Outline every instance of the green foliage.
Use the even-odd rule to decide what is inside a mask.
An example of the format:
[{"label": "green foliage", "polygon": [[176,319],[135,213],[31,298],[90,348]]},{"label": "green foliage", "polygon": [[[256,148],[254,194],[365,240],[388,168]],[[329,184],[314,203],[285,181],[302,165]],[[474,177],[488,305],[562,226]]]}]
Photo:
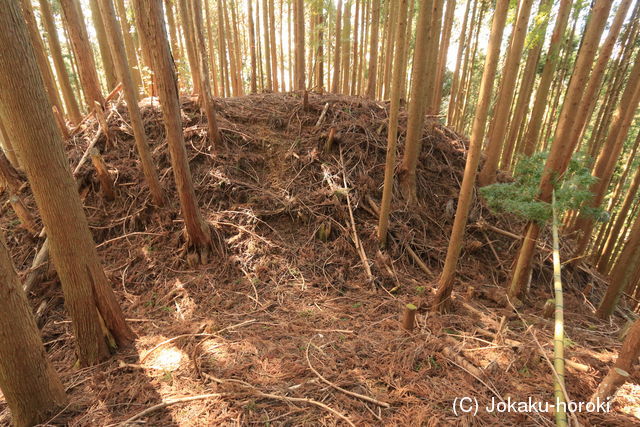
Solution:
[{"label": "green foliage", "polygon": [[[552,209],[551,204],[537,199],[539,186],[548,152],[542,152],[521,159],[514,171],[514,182],[494,184],[480,189],[481,194],[485,197],[490,209],[500,212],[506,212],[515,214],[526,219],[544,223],[552,217]],[[592,194],[589,189],[596,179],[591,174],[582,155],[575,155],[571,160],[565,173],[560,180],[555,180],[554,187],[556,192],[557,206],[559,212],[575,209],[580,209],[583,204],[592,198]],[[582,212],[593,216],[598,220],[602,220],[605,213],[600,209],[589,209],[582,207]]]}]

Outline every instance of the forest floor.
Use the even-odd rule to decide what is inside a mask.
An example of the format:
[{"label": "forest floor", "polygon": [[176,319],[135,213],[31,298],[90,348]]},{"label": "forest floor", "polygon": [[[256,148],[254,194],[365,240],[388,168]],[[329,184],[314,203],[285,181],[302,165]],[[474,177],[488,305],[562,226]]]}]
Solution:
[{"label": "forest floor", "polygon": [[[190,266],[158,102],[148,98],[141,104],[156,166],[169,199],[165,208],[150,207],[124,104],[118,102],[109,119],[112,147],[101,137],[98,144],[115,179],[118,194],[115,202],[104,201],[89,161],[77,176],[93,235],[118,298],[138,338],[132,348],[123,348],[102,365],[81,369],[77,366],[71,324],[64,310],[61,289],[54,274],[34,288],[29,299],[37,311],[46,348],[70,395],[71,403],[50,424],[75,426],[118,425],[148,408],[176,398],[212,394],[206,398],[166,405],[131,422],[152,425],[378,425],[553,425],[553,414],[492,413],[482,409],[494,399],[553,402],[552,374],[546,358],[552,355],[552,323],[541,317],[542,307],[552,291],[551,255],[548,242],[537,252],[529,300],[518,311],[505,307],[504,289],[523,223],[512,216],[491,214],[478,197],[473,204],[450,314],[438,316],[421,312],[414,332],[403,331],[400,320],[404,306],[430,297],[443,264],[465,161],[466,140],[440,124],[425,130],[418,174],[419,207],[409,209],[396,199],[391,222],[392,238],[385,254],[379,252],[375,237],[386,146],[387,105],[353,97],[310,95],[310,111],[304,111],[301,98],[293,94],[265,94],[217,100],[223,144],[212,149],[205,136],[206,126],[192,99],[182,99],[184,131],[199,206],[224,245],[224,253],[211,254],[209,265]],[[573,401],[587,401],[616,356],[623,316],[606,323],[592,315],[606,285],[586,264],[571,264],[564,269],[567,359],[577,363],[567,368],[566,387]],[[578,420],[585,425],[629,425],[640,422],[640,373],[637,369],[613,402],[610,413],[576,413]],[[42,241],[21,228],[3,193],[1,221],[17,268],[25,276]],[[93,119],[66,144],[74,168],[99,126]],[[475,397],[481,406],[477,414],[456,416],[452,409],[455,398]],[[331,152],[322,151],[330,127],[334,127],[338,138]],[[28,186],[21,194],[34,216],[37,210]],[[8,409],[0,398],[0,424],[9,423]],[[354,227],[365,252],[358,252],[352,238]],[[570,242],[564,243],[562,258],[570,257]],[[400,130],[404,132],[407,114],[400,113]],[[325,104],[330,103],[323,121],[316,126]],[[419,268],[411,252],[425,262]],[[346,394],[329,383],[359,395]]]}]

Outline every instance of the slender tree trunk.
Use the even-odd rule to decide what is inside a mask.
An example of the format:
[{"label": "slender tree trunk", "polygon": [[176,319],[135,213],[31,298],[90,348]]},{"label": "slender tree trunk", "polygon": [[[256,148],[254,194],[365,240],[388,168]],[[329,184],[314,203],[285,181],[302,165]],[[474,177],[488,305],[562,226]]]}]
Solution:
[{"label": "slender tree trunk", "polygon": [[243,69],[242,64],[242,47],[239,34],[238,25],[238,21],[236,11],[235,3],[232,1],[231,14],[233,25],[234,54],[236,66],[235,68],[236,70],[235,76],[238,96],[244,95],[243,81],[242,74]]},{"label": "slender tree trunk", "polygon": [[[594,195],[588,205],[593,208],[599,207],[604,199],[619,156],[621,152],[640,100],[640,55],[636,60],[620,102],[608,131],[606,141],[593,169],[592,175],[598,179],[589,189]],[[578,240],[574,255],[579,256],[583,254],[590,240],[594,219],[582,213],[577,220],[574,229],[579,230],[581,234]]]},{"label": "slender tree trunk", "polygon": [[303,0],[295,0],[295,50],[296,72],[296,89],[302,91],[306,89],[305,82],[305,50],[304,43],[305,45],[304,22],[304,4]]},{"label": "slender tree trunk", "polygon": [[262,7],[263,29],[263,45],[265,70],[266,80],[266,91],[273,91],[273,86],[271,64],[270,51],[271,53],[270,42],[270,35],[268,9],[268,0],[262,0]]},{"label": "slender tree trunk", "polygon": [[[444,5],[444,0],[434,0],[434,9],[431,27],[432,36],[431,37],[431,46],[429,50],[429,54],[427,75],[429,76],[428,81],[427,93],[428,97],[426,111],[428,115],[433,117],[437,114],[435,97],[436,95],[436,84],[438,61],[443,13]],[[431,120],[431,123],[435,124],[436,120]]]},{"label": "slender tree trunk", "polygon": [[227,51],[225,41],[227,35],[225,29],[223,7],[222,1],[218,0],[218,8],[217,12],[218,16],[218,43],[220,55],[220,61],[222,92],[225,96],[231,96],[231,87],[229,81],[229,71],[227,65]]},{"label": "slender tree trunk", "polygon": [[[211,234],[209,226],[203,219],[197,204],[183,137],[180,109],[174,65],[170,52],[160,0],[134,0],[136,7],[140,13],[135,14],[140,21],[140,26],[143,30],[141,36],[143,44],[147,44],[149,50],[152,54],[154,70],[156,76],[160,103],[162,110],[173,171],[180,202],[181,210],[190,244],[200,252],[202,262],[206,262],[206,257],[211,246]],[[183,19],[183,25],[188,22]]]},{"label": "slender tree trunk", "polygon": [[324,66],[325,62],[324,41],[324,17],[322,8],[319,9],[317,20],[318,18],[318,28],[317,32],[318,42],[316,53],[317,62],[316,67],[316,85],[321,92],[324,92],[324,74],[325,70]]},{"label": "slender tree trunk", "polygon": [[342,0],[338,0],[337,9],[336,21],[335,28],[335,47],[334,52],[333,75],[331,81],[331,93],[338,93],[339,89],[341,58],[342,34]]},{"label": "slender tree trunk", "polygon": [[103,69],[107,85],[107,90],[110,91],[117,85],[116,80],[116,74],[112,58],[109,49],[109,45],[107,41],[107,36],[103,25],[97,0],[89,0],[90,9],[91,9],[92,20],[96,33],[100,55],[102,61]]},{"label": "slender tree trunk", "polygon": [[473,190],[485,132],[486,122],[489,110],[494,81],[500,54],[500,47],[503,35],[509,4],[509,0],[498,0],[493,18],[486,58],[474,120],[467,159],[453,226],[444,267],[440,280],[432,308],[440,312],[447,311],[450,306],[450,297],[452,291],[455,271],[462,247],[469,211],[473,198]]},{"label": "slender tree trunk", "polygon": [[78,61],[80,79],[88,110],[93,110],[95,103],[104,104],[104,98],[101,91],[94,59],[85,24],[81,17],[75,0],[60,0],[60,4],[66,21],[71,43]]},{"label": "slender tree trunk", "polygon": [[[129,65],[131,74],[135,85],[136,92],[139,92],[142,87],[142,80],[139,63],[136,52],[135,43],[131,34],[131,26],[128,20],[124,0],[115,0],[116,7],[119,18],[120,26],[123,35],[123,39],[127,56],[127,60]],[[176,50],[176,55],[178,56],[180,52]],[[172,6],[168,2],[167,7]]]},{"label": "slender tree trunk", "polygon": [[211,77],[212,81],[213,95],[217,97],[219,96],[219,83],[217,75],[216,59],[215,52],[215,46],[213,38],[213,33],[210,4],[209,0],[205,0],[204,6],[205,12],[205,16],[207,32],[207,39],[209,51],[209,62],[211,69]]},{"label": "slender tree trunk", "polygon": [[56,73],[61,89],[66,109],[72,124],[78,124],[82,118],[79,107],[72,88],[64,61],[61,47],[54,18],[49,4],[49,0],[39,0],[41,12],[42,21],[46,29],[49,47]]},{"label": "slender tree trunk", "polygon": [[[340,80],[341,93],[345,95],[349,95],[349,84],[350,72],[349,74],[351,60],[349,46],[350,48],[351,24],[351,9],[352,4],[350,0],[347,0],[344,11],[343,16],[344,21],[343,24],[342,47],[342,66],[341,64],[342,74]],[[387,87],[387,91],[391,90]]]},{"label": "slender tree trunk", "polygon": [[444,25],[441,37],[440,49],[438,53],[438,58],[435,82],[434,103],[431,109],[437,114],[440,112],[442,99],[442,90],[444,73],[446,66],[448,52],[455,9],[456,4],[456,0],[448,0],[447,3],[444,19]]},{"label": "slender tree trunk", "polygon": [[[387,21],[387,37],[385,41],[385,49],[382,88],[382,99],[387,99],[389,96],[391,80],[391,69],[393,56],[389,53],[393,51],[393,47],[395,43],[395,31],[392,30],[397,18],[398,9],[395,5],[389,4],[389,18]],[[443,0],[434,0],[438,2]]]},{"label": "slender tree trunk", "polygon": [[[353,61],[351,79],[350,89],[350,93],[352,96],[356,95],[358,66],[359,60],[358,56],[359,32],[359,22],[361,5],[361,1],[356,0],[356,10],[354,20],[354,25],[353,56]],[[403,39],[407,36],[405,35],[407,34],[403,35]]]},{"label": "slender tree trunk", "polygon": [[533,0],[523,0],[520,4],[505,64],[497,100],[488,135],[488,143],[485,151],[486,160],[477,180],[482,187],[494,183],[504,140],[507,132],[507,126],[521,58],[524,46],[525,38]]},{"label": "slender tree trunk", "polygon": [[402,74],[406,72],[405,38],[407,34],[406,28],[407,22],[407,8],[408,0],[400,0],[398,5],[399,13],[396,27],[395,50],[393,53],[394,59],[391,99],[387,140],[387,146],[385,172],[382,200],[380,210],[378,229],[378,241],[382,247],[386,246],[389,223],[389,217],[391,206],[396,158],[396,149],[398,133],[398,117],[400,105],[400,97],[402,86]]},{"label": "slender tree trunk", "polygon": [[509,131],[504,148],[502,159],[502,167],[508,169],[511,165],[514,151],[518,144],[520,134],[533,89],[536,75],[549,20],[549,14],[552,4],[552,0],[541,0],[538,15],[542,20],[539,26],[535,27],[536,35],[534,44],[530,49],[527,55],[527,59],[525,63],[517,100],[515,105],[512,119],[509,124]]},{"label": "slender tree trunk", "polygon": [[377,57],[379,46],[380,3],[380,0],[372,0],[372,8],[369,55],[368,76],[367,83],[366,96],[371,99],[375,98],[375,93],[377,78],[377,65],[378,57]]},{"label": "slender tree trunk", "polygon": [[250,50],[251,66],[250,89],[251,93],[257,93],[257,77],[256,64],[255,31],[253,21],[253,13],[252,6],[253,0],[247,0],[247,15],[249,31],[249,42]]},{"label": "slender tree trunk", "polygon": [[109,356],[108,340],[114,339],[118,346],[127,346],[135,336],[126,323],[100,263],[77,190],[77,186],[70,173],[61,138],[57,130],[52,112],[47,106],[47,100],[41,76],[33,59],[34,54],[15,1],[5,1],[5,10],[0,15],[0,28],[6,29],[0,33],[0,75],[6,76],[0,80],[0,92],[4,101],[0,104],[0,116],[6,119],[7,131],[19,153],[47,233],[51,255],[62,284],[66,308],[72,318],[79,358],[82,365],[94,365]]},{"label": "slender tree trunk", "polygon": [[[596,0],[591,10],[590,17],[588,22],[563,104],[550,153],[546,161],[540,185],[538,198],[545,202],[550,202],[553,185],[553,177],[563,175],[575,146],[567,139],[571,132],[574,124],[572,119],[575,115],[582,99],[583,89],[587,81],[602,32],[612,3],[607,0]],[[532,256],[540,228],[538,222],[529,222],[512,277],[509,292],[510,297],[521,297],[530,277]]]},{"label": "slender tree trunk", "polygon": [[[460,82],[460,77],[463,54],[465,50],[466,46],[466,40],[467,26],[470,8],[472,1],[476,4],[475,0],[467,0],[461,31],[458,40],[458,47],[456,58],[456,63],[452,79],[452,83],[450,93],[448,109],[447,122],[449,126],[453,126],[453,118],[458,99],[458,89]],[[469,31],[472,34],[473,25],[473,21]]]},{"label": "slender tree trunk", "polygon": [[180,60],[180,53],[178,39],[178,33],[177,26],[175,20],[173,5],[174,4],[173,0],[165,0],[164,5],[166,14],[170,37],[170,42],[171,50],[173,54],[175,60]]},{"label": "slender tree trunk", "polygon": [[165,203],[163,193],[152,158],[144,128],[142,117],[139,109],[137,92],[127,60],[123,37],[117,22],[115,11],[111,0],[98,0],[101,14],[106,32],[109,36],[109,42],[111,53],[119,80],[123,86],[123,91],[129,114],[137,150],[140,157],[142,169],[154,204],[161,206]]},{"label": "slender tree trunk", "polygon": [[16,169],[21,169],[21,163],[19,159],[17,151],[15,150],[11,141],[4,126],[2,118],[0,116],[0,139],[2,142],[2,148],[4,153],[7,157],[12,166]]},{"label": "slender tree trunk", "polygon": [[277,92],[279,90],[278,79],[277,47],[276,43],[275,30],[275,21],[274,0],[269,0],[268,8],[269,28],[269,45],[271,49],[270,55],[271,63],[273,90]]},{"label": "slender tree trunk", "polygon": [[44,47],[36,21],[32,6],[30,0],[21,0],[23,15],[26,22],[38,67],[44,81],[46,91],[50,105],[57,108],[60,113],[65,113],[60,100],[57,88]]},{"label": "slender tree trunk", "polygon": [[228,63],[229,61],[229,80],[230,80],[234,96],[240,96],[241,91],[239,85],[239,77],[238,79],[239,72],[238,68],[237,55],[233,33],[234,33],[233,27],[229,18],[228,10],[226,0],[221,0],[223,6],[221,10],[223,15],[224,23],[226,30],[226,43],[229,54]]},{"label": "slender tree trunk", "polygon": [[[180,16],[187,54],[189,68],[192,79],[194,93],[201,97],[202,95],[201,81],[202,81],[199,70],[199,65],[198,52],[195,45],[195,35],[192,21],[189,17],[188,2],[193,0],[178,0],[178,8]],[[149,52],[150,57],[156,56],[143,44],[142,50]],[[136,16],[139,21],[140,17]],[[154,60],[150,59],[153,64]],[[137,26],[140,27],[140,22]]]},{"label": "slender tree trunk", "polygon": [[35,425],[46,421],[58,409],[64,406],[67,402],[62,383],[47,357],[35,320],[19,279],[12,262],[3,236],[0,234],[0,297],[2,307],[0,311],[0,371],[0,388],[9,407],[12,417],[12,424],[18,427]]},{"label": "slender tree trunk", "polygon": [[208,62],[206,56],[206,47],[204,35],[202,12],[202,0],[193,0],[190,4],[191,14],[193,17],[194,27],[196,38],[196,49],[200,52],[199,59],[199,73],[201,80],[202,96],[203,106],[207,119],[208,132],[210,140],[214,145],[219,146],[220,142],[220,136],[217,124],[214,102],[211,93],[209,78]]},{"label": "slender tree trunk", "polygon": [[408,109],[407,130],[405,142],[405,150],[400,168],[404,196],[414,205],[416,201],[415,180],[415,170],[419,153],[421,149],[421,139],[424,122],[424,116],[427,105],[427,96],[428,79],[424,77],[428,66],[429,50],[433,33],[430,30],[430,24],[432,20],[434,0],[421,0],[417,26],[416,45],[412,74],[411,98]]}]

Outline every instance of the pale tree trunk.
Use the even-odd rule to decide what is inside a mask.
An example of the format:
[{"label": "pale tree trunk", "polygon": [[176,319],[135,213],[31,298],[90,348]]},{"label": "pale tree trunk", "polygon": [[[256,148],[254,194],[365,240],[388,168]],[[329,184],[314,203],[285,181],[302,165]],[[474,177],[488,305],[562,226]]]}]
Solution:
[{"label": "pale tree trunk", "polygon": [[225,30],[223,8],[222,2],[218,0],[218,8],[217,12],[218,18],[218,36],[219,56],[220,62],[222,91],[223,96],[231,96],[231,86],[229,80],[229,71],[227,65],[227,51],[225,42],[227,30],[226,32]]},{"label": "pale tree trunk", "polygon": [[123,91],[129,114],[137,150],[140,157],[142,169],[154,204],[160,206],[164,205],[164,196],[153,161],[145,132],[144,125],[138,104],[137,90],[127,61],[124,43],[117,20],[112,0],[98,0],[101,14],[106,32],[109,36],[109,42],[112,56],[118,77],[123,86]]},{"label": "pale tree trunk", "polygon": [[211,232],[209,226],[203,219],[197,203],[192,180],[183,136],[179,102],[174,65],[169,47],[160,0],[134,0],[138,13],[136,14],[142,28],[141,37],[143,44],[147,44],[149,50],[152,54],[154,70],[157,82],[160,103],[163,115],[168,146],[182,213],[190,245],[194,246],[200,254],[202,262],[206,262],[206,258],[211,246]]},{"label": "pale tree trunk", "polygon": [[[364,9],[361,15],[361,22],[360,26],[362,35],[359,50],[359,57],[360,59],[358,65],[356,95],[364,95],[364,87],[365,83],[364,79],[365,59],[366,46],[369,39],[370,25],[370,9],[371,1],[364,1],[363,7]],[[412,34],[409,24],[407,30]],[[408,57],[409,52],[405,49],[405,52]]]},{"label": "pale tree trunk", "polygon": [[317,60],[316,69],[316,85],[321,92],[324,92],[324,73],[325,69],[324,66],[325,62],[324,39],[324,17],[322,8],[320,8],[317,18],[318,22],[318,28],[317,33],[318,43],[316,51],[316,62]]},{"label": "pale tree trunk", "polygon": [[64,113],[60,100],[56,84],[51,71],[50,65],[45,52],[43,42],[37,24],[30,0],[21,0],[23,15],[26,22],[38,67],[44,81],[46,91],[50,105],[56,107],[60,113]]},{"label": "pale tree trunk", "polygon": [[190,3],[191,13],[193,15],[194,27],[196,38],[196,47],[199,52],[199,74],[201,77],[201,83],[203,107],[207,118],[208,133],[211,141],[215,146],[219,146],[220,142],[220,136],[217,124],[214,102],[211,93],[209,78],[209,73],[206,55],[206,48],[204,34],[202,12],[202,0],[194,0]]},{"label": "pale tree trunk", "polygon": [[432,34],[429,27],[432,21],[434,0],[421,0],[417,26],[416,47],[413,62],[411,95],[408,108],[407,131],[405,141],[405,150],[400,168],[400,174],[404,197],[414,205],[416,201],[415,182],[415,171],[417,160],[421,147],[420,141],[422,136],[427,99],[426,92],[428,85],[427,78],[424,77],[428,66],[429,50]]},{"label": "pale tree trunk", "polygon": [[72,124],[78,124],[82,118],[79,107],[72,88],[67,70],[64,61],[61,47],[54,18],[49,4],[49,0],[39,0],[41,12],[42,21],[45,27],[47,34],[48,43],[57,77],[60,85],[66,109]]},{"label": "pale tree trunk", "polygon": [[[563,175],[575,147],[568,139],[572,131],[574,124],[573,120],[582,99],[583,90],[588,79],[589,74],[611,5],[609,0],[596,0],[591,10],[589,21],[585,30],[582,42],[574,67],[573,72],[562,107],[553,140],[551,150],[547,158],[540,184],[538,198],[542,201],[550,203],[553,187],[553,177]],[[518,254],[509,289],[509,296],[521,298],[530,277],[532,257],[540,229],[540,223],[533,221],[528,224],[522,245]]]},{"label": "pale tree trunk", "polygon": [[[351,24],[351,8],[352,4],[350,0],[347,0],[343,16],[344,21],[343,24],[342,47],[342,66],[341,64],[342,74],[340,80],[341,93],[345,95],[349,95],[350,62],[351,62],[349,46],[350,48]],[[389,91],[390,87],[386,89]]]},{"label": "pale tree trunk", "polygon": [[251,93],[257,93],[257,79],[256,58],[255,35],[255,30],[253,20],[253,13],[252,8],[253,0],[247,0],[247,14],[249,33],[249,42],[250,52],[251,68],[250,85],[250,89]]},{"label": "pale tree trunk", "polygon": [[[467,26],[471,3],[475,0],[467,0],[461,31],[459,34],[455,67],[452,79],[452,83],[450,91],[447,119],[447,126],[453,126],[453,115],[455,110],[457,99],[458,89],[460,81],[460,77],[463,54],[465,50],[466,46],[466,40]],[[469,33],[472,33],[473,24],[472,26],[471,24]]]},{"label": "pale tree trunk", "polygon": [[[414,3],[410,1],[409,5],[407,23],[407,33],[405,36],[405,54],[407,58],[412,58],[412,53],[410,41],[411,41],[413,35],[413,31],[412,27],[413,23],[414,7]],[[407,72],[401,74],[402,83],[401,84],[400,102],[406,104],[407,100],[408,84],[408,79]]]},{"label": "pale tree trunk", "polygon": [[268,14],[270,23],[269,28],[269,38],[271,50],[270,54],[271,64],[271,68],[273,75],[272,79],[274,92],[279,90],[278,79],[278,75],[277,50],[275,32],[275,21],[274,0],[269,0],[268,9]]},{"label": "pale tree trunk", "polygon": [[273,76],[271,68],[271,60],[270,35],[268,11],[268,0],[262,0],[263,35],[264,58],[266,81],[266,85],[265,89],[268,91],[273,91]]},{"label": "pale tree trunk", "polygon": [[12,424],[17,427],[30,426],[47,421],[56,410],[66,405],[67,400],[62,383],[47,357],[35,320],[19,279],[12,262],[3,236],[0,233],[0,327],[0,388],[12,415]]},{"label": "pale tree trunk", "polygon": [[100,12],[97,0],[89,0],[93,25],[95,30],[102,63],[107,86],[107,91],[110,91],[117,85],[116,80],[116,74],[107,39],[107,37]]},{"label": "pale tree trunk", "polygon": [[[607,133],[607,138],[594,166],[592,174],[597,180],[589,189],[594,195],[588,203],[590,207],[595,208],[599,207],[604,199],[619,156],[621,152],[640,100],[640,56],[637,56],[636,61],[631,73],[620,102]],[[584,214],[580,214],[575,224],[574,230],[580,231],[580,236],[577,243],[574,256],[579,256],[583,254],[590,240],[594,219]]]},{"label": "pale tree trunk", "polygon": [[305,82],[305,50],[304,45],[305,41],[304,26],[304,0],[295,0],[295,46],[296,78],[296,89],[302,91],[306,89]]},{"label": "pale tree trunk", "polygon": [[450,298],[454,281],[454,276],[464,239],[464,235],[470,207],[473,200],[473,193],[478,165],[480,158],[485,131],[487,117],[489,110],[494,82],[500,54],[500,47],[503,35],[509,4],[509,0],[498,0],[493,18],[482,79],[474,119],[463,179],[461,186],[455,217],[444,266],[432,308],[437,311],[444,312],[450,308]]},{"label": "pale tree trunk", "polygon": [[124,0],[116,0],[115,2],[120,24],[126,51],[127,59],[136,89],[138,93],[142,87],[142,80],[139,61],[136,52],[135,43],[131,34],[131,26],[128,20]]},{"label": "pale tree trunk", "polygon": [[173,0],[165,0],[164,5],[166,14],[170,37],[170,42],[171,50],[175,60],[180,60],[180,53],[178,39],[178,32],[175,20],[173,5]]},{"label": "pale tree trunk", "polygon": [[230,80],[234,96],[239,96],[240,94],[236,52],[235,43],[233,35],[233,28],[229,19],[226,1],[222,0],[222,10],[226,32],[226,43],[228,48],[229,56],[228,60],[229,64],[229,80]]},{"label": "pale tree trunk", "polygon": [[444,17],[444,25],[441,37],[440,50],[439,48],[435,83],[434,102],[432,109],[437,114],[439,114],[442,100],[442,89],[444,74],[446,66],[448,52],[451,34],[456,3],[456,0],[448,0]]},{"label": "pale tree trunk", "polygon": [[379,41],[380,9],[380,4],[381,0],[372,0],[372,6],[370,38],[369,56],[368,75],[367,81],[366,96],[371,99],[375,98],[375,93],[377,78],[377,68]]},{"label": "pale tree trunk", "polygon": [[70,172],[62,141],[55,125],[55,119],[48,106],[42,79],[33,58],[34,54],[24,25],[15,2],[11,1],[0,15],[0,28],[6,29],[0,33],[0,74],[7,77],[0,80],[0,92],[4,101],[0,104],[0,114],[6,121],[8,134],[19,153],[47,233],[51,255],[62,285],[66,308],[71,317],[81,365],[93,365],[109,357],[109,342],[114,339],[119,348],[127,346],[135,336],[127,324],[99,260],[77,190],[77,186]]},{"label": "pale tree trunk", "polygon": [[385,171],[382,200],[380,210],[378,229],[378,241],[382,247],[386,247],[393,190],[395,165],[396,161],[396,149],[398,134],[398,119],[400,104],[400,96],[402,88],[402,74],[406,72],[406,68],[405,39],[407,35],[406,27],[407,23],[407,8],[408,0],[401,0],[397,6],[399,10],[399,14],[396,27],[394,30],[396,32],[393,71],[391,98],[387,139],[387,145]]},{"label": "pale tree trunk", "polygon": [[60,0],[60,4],[67,24],[67,28],[72,46],[78,61],[79,75],[88,111],[95,109],[95,103],[104,104],[104,98],[101,91],[94,59],[85,24],[81,17],[75,0]]},{"label": "pale tree trunk", "polygon": [[530,103],[536,75],[549,20],[549,15],[552,4],[552,0],[542,0],[540,4],[538,15],[543,21],[531,31],[536,31],[535,43],[529,50],[523,71],[523,74],[512,118],[509,124],[509,129],[502,157],[502,167],[508,169],[511,167],[513,154],[518,144],[521,128],[525,118],[527,109]]},{"label": "pale tree trunk", "polygon": [[337,9],[336,21],[335,28],[335,42],[333,69],[333,75],[331,81],[331,93],[338,93],[340,87],[339,85],[340,75],[341,57],[342,35],[342,0],[338,0]]},{"label": "pale tree trunk", "polygon": [[[353,59],[352,72],[351,76],[350,93],[352,96],[356,95],[357,83],[357,78],[359,59],[358,55],[359,37],[359,22],[361,10],[362,2],[358,0],[356,0],[356,10],[354,20],[354,26],[353,55],[352,53]],[[402,38],[406,37],[406,35]]]},{"label": "pale tree trunk", "polygon": [[284,47],[284,39],[283,41],[284,33],[284,0],[280,0],[280,13],[279,17],[280,19],[278,36],[279,34],[279,52],[280,60],[279,64],[280,76],[280,86],[282,91],[285,92],[286,90],[285,70]]},{"label": "pale tree trunk", "polygon": [[234,55],[236,63],[236,72],[235,74],[237,90],[238,90],[237,95],[240,96],[244,95],[243,81],[242,76],[242,47],[241,42],[239,36],[238,23],[235,4],[233,1],[231,4],[231,12],[233,32],[234,48]]},{"label": "pale tree trunk", "polygon": [[495,108],[488,135],[488,143],[485,150],[486,160],[478,178],[479,185],[484,186],[494,183],[496,179],[496,174],[502,150],[503,142],[507,132],[507,126],[521,58],[524,46],[525,38],[533,0],[523,0],[519,5],[518,13],[511,38]]}]

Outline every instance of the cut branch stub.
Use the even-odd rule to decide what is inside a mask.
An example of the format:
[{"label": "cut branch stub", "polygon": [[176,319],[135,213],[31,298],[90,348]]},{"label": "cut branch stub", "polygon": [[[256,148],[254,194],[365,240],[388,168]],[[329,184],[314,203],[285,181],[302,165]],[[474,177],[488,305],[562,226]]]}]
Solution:
[{"label": "cut branch stub", "polygon": [[31,234],[36,235],[38,232],[36,224],[27,208],[24,205],[20,197],[14,194],[10,198],[10,203],[14,211],[21,222],[21,226]]},{"label": "cut branch stub", "polygon": [[335,127],[331,127],[328,134],[327,139],[324,145],[323,150],[325,154],[330,152],[332,149],[334,141],[337,139],[336,131]]},{"label": "cut branch stub", "polygon": [[403,318],[402,326],[404,330],[411,331],[414,329],[415,321],[415,315],[418,308],[413,304],[407,304],[404,311]]},{"label": "cut branch stub", "polygon": [[90,152],[92,162],[96,171],[96,174],[100,182],[102,192],[103,196],[106,200],[111,201],[115,199],[115,193],[112,178],[104,161],[98,150],[94,147]]},{"label": "cut branch stub", "polygon": [[105,147],[112,147],[112,140],[110,136],[108,125],[103,106],[96,101],[95,106],[96,117],[98,120],[100,127],[102,131],[105,136]]}]

